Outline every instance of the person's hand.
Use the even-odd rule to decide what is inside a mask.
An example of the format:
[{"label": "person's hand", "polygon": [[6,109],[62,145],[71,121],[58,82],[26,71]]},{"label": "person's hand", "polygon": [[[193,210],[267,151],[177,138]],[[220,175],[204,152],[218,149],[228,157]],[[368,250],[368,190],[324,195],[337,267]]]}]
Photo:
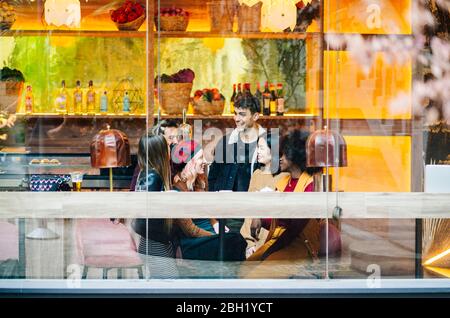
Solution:
[{"label": "person's hand", "polygon": [[120,223],[125,224],[125,219],[115,218],[117,219],[111,219],[111,221],[112,223],[117,225],[118,224]]},{"label": "person's hand", "polygon": [[[219,222],[217,222],[213,224],[213,227],[216,234],[219,234]],[[225,233],[228,233],[229,231],[229,229],[226,225],[225,227]]]},{"label": "person's hand", "polygon": [[246,250],[246,258],[249,258],[256,250],[256,246],[251,246],[250,248],[249,246]]},{"label": "person's hand", "polygon": [[259,236],[262,225],[261,219],[257,218],[259,219],[252,219],[252,220],[250,228],[251,236],[257,240],[259,240]]}]

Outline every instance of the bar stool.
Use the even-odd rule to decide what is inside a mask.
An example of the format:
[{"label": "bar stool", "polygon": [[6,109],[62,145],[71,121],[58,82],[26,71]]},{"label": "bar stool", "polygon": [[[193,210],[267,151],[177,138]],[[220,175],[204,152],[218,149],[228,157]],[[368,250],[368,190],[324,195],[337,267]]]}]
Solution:
[{"label": "bar stool", "polygon": [[107,279],[107,274],[110,269],[118,269],[118,278],[122,279],[122,270],[125,268],[133,268],[137,269],[139,278],[143,278],[142,262],[137,252],[136,245],[130,233],[125,225],[112,223],[109,219],[81,219],[75,221],[75,231],[77,252],[79,257],[80,264],[84,265],[82,279],[86,279],[89,268],[103,268],[103,279]]}]

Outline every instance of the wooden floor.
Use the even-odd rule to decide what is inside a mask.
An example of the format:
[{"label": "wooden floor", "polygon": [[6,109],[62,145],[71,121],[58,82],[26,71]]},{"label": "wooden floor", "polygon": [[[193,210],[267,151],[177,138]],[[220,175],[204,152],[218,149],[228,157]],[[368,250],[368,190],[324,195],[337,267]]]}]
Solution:
[{"label": "wooden floor", "polygon": [[[342,234],[344,249],[342,257],[339,261],[331,259],[328,267],[330,278],[363,278],[373,273],[367,270],[371,264],[379,265],[381,277],[397,277],[414,278],[414,220],[345,220],[342,225]],[[48,220],[48,228],[59,234],[61,238],[50,240],[38,240],[26,239],[26,278],[35,279],[47,279],[76,278],[81,277],[84,268],[78,264],[75,252],[74,241],[73,220]],[[180,270],[181,277],[190,278],[194,277],[203,278],[225,278],[240,277],[245,270],[252,270],[247,263],[229,263],[222,267],[219,262],[177,260]],[[263,276],[258,278],[277,278],[281,277],[300,278],[324,278],[326,267],[324,262],[315,265],[283,262],[273,263],[261,272]],[[102,269],[90,269],[88,273],[88,279],[102,279]],[[25,225],[27,234],[38,226],[38,220],[27,219]],[[138,278],[137,271],[133,269],[125,269],[122,278],[129,279]],[[110,270],[108,274],[109,279],[117,278],[117,270]]]}]

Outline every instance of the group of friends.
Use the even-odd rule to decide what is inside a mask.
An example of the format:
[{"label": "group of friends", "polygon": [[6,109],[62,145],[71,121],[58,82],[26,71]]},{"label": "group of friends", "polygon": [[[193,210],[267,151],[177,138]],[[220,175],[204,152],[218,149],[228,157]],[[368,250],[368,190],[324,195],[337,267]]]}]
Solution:
[{"label": "group of friends", "polygon": [[[313,175],[321,172],[321,168],[310,168],[306,166],[306,141],[309,133],[299,130],[293,130],[281,138],[275,136],[258,124],[259,112],[259,101],[252,96],[242,98],[236,102],[234,119],[236,127],[232,132],[219,140],[214,148],[213,159],[209,161],[205,150],[194,140],[187,138],[188,134],[180,133],[180,128],[177,122],[169,120],[160,122],[147,134],[140,138],[138,150],[138,163],[131,186],[132,191],[243,191],[314,192]],[[223,261],[265,262],[275,260],[316,260],[321,252],[320,226],[321,220],[313,219],[228,219],[224,239]],[[134,219],[131,224],[133,229],[140,237],[138,251],[147,267],[151,278],[175,278],[179,276],[175,258],[197,260],[219,260],[219,252],[218,219],[168,219]],[[261,232],[266,233],[262,239]]]}]

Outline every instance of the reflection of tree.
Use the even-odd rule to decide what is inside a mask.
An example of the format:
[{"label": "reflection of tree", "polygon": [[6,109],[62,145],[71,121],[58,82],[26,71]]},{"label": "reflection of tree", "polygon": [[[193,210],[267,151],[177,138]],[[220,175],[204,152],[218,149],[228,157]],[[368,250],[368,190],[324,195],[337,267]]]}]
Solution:
[{"label": "reflection of tree", "polygon": [[281,70],[285,75],[285,80],[287,87],[286,104],[289,105],[291,97],[293,100],[291,104],[298,106],[304,105],[304,94],[298,94],[297,92],[300,87],[305,87],[306,62],[305,45],[305,41],[293,40],[285,41],[287,40],[277,40],[276,42],[279,53],[278,64]]},{"label": "reflection of tree", "polygon": [[306,62],[305,45],[305,41],[301,40],[278,40],[256,39],[244,39],[242,42],[245,54],[250,63],[247,72],[251,77],[256,77],[252,80],[259,82],[261,79],[270,83],[282,82],[284,86],[286,108],[301,109],[305,107],[305,94],[304,90],[305,84],[305,66]]}]

